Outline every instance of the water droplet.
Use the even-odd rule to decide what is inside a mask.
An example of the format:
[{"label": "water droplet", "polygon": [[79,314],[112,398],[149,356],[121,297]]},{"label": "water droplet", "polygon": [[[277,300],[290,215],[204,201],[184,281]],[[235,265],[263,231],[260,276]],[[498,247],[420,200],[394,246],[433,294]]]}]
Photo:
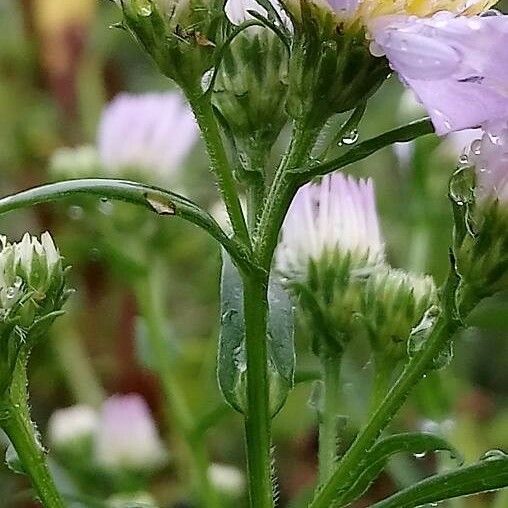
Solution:
[{"label": "water droplet", "polygon": [[16,276],[15,281],[14,279],[13,287],[17,289],[21,288],[23,281],[21,277],[20,276]]},{"label": "water droplet", "polygon": [[68,213],[69,217],[73,220],[79,220],[83,218],[85,214],[83,208],[80,206],[74,205],[70,207],[69,206]]},{"label": "water droplet", "polygon": [[436,306],[431,306],[425,313],[422,319],[418,325],[412,329],[408,342],[408,355],[412,357],[422,350],[425,345],[427,339],[432,330],[439,315],[439,308]]},{"label": "water droplet", "polygon": [[137,12],[139,16],[146,17],[150,16],[152,13],[152,5],[150,1],[151,0],[138,0],[138,3]]},{"label": "water droplet", "polygon": [[480,460],[485,461],[504,459],[508,456],[501,450],[497,449],[493,449],[486,452],[480,459]]},{"label": "water droplet", "polygon": [[424,458],[426,456],[426,452],[424,451],[422,452],[418,452],[413,454],[415,458],[420,459]]},{"label": "water droplet", "polygon": [[359,138],[359,133],[357,129],[354,129],[343,137],[340,142],[345,145],[351,145],[357,142]]},{"label": "water droplet", "polygon": [[101,201],[99,205],[99,212],[105,215],[110,215],[113,213],[114,209],[114,204],[110,201],[106,199],[101,199]]},{"label": "water droplet", "polygon": [[17,292],[17,290],[15,287],[11,286],[7,288],[5,293],[7,299],[12,299],[16,296]]},{"label": "water droplet", "polygon": [[482,140],[480,139],[475,139],[471,144],[471,150],[475,155],[479,155],[481,154]]}]

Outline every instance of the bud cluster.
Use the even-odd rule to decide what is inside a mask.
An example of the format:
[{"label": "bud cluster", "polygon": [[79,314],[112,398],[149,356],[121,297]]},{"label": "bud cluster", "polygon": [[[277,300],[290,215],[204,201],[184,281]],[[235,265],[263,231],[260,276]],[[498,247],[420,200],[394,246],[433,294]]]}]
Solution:
[{"label": "bud cluster", "polygon": [[340,354],[346,346],[351,336],[357,332],[366,332],[377,360],[400,362],[406,357],[408,339],[412,330],[437,299],[434,283],[430,277],[419,277],[389,267],[384,260],[384,247],[376,211],[373,185],[371,181],[359,181],[337,174],[325,178],[318,184],[310,184],[300,189],[290,209],[282,230],[282,239],[277,256],[279,270],[286,276],[288,284],[298,299],[305,325],[317,338],[313,346],[317,354],[324,346],[329,354]]},{"label": "bud cluster", "polygon": [[65,286],[65,272],[60,255],[49,233],[43,233],[40,239],[30,236],[27,232],[20,243],[9,243],[4,236],[0,236],[0,394],[8,387],[21,348],[25,346],[29,348],[48,328],[61,309],[69,293]]}]

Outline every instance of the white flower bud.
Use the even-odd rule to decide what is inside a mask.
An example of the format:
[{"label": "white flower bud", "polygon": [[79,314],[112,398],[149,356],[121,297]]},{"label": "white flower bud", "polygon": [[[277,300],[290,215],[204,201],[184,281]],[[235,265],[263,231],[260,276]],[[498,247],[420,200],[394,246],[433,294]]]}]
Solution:
[{"label": "white flower bud", "polygon": [[238,497],[242,495],[246,486],[246,482],[244,474],[237,468],[228,464],[213,463],[209,468],[208,472],[210,480],[216,489],[232,497]]},{"label": "white flower bud", "polygon": [[97,429],[98,421],[98,414],[96,410],[89,406],[83,405],[77,405],[66,408],[57,410],[51,415],[48,424],[48,429],[50,444],[56,448],[64,447],[85,439],[92,438]]}]

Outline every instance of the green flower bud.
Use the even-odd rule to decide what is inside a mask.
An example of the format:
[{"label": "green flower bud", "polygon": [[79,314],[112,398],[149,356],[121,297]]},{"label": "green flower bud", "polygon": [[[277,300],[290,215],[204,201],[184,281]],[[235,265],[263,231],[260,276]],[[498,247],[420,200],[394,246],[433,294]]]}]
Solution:
[{"label": "green flower bud", "polygon": [[253,27],[238,35],[225,53],[220,66],[214,88],[213,101],[227,124],[241,158],[240,162],[244,169],[263,169],[270,149],[276,140],[287,119],[285,108],[288,78],[288,53],[280,39],[267,29]]},{"label": "green flower bud", "polygon": [[0,393],[4,392],[10,382],[20,349],[24,346],[30,349],[38,338],[47,331],[48,327],[59,313],[69,293],[65,286],[65,273],[60,255],[49,233],[43,233],[40,240],[26,233],[21,242],[9,244],[4,236],[0,237]]},{"label": "green flower bud", "polygon": [[426,311],[437,302],[437,293],[433,280],[430,276],[416,276],[400,270],[383,267],[375,271],[368,279],[362,292],[361,305],[361,315],[366,328],[368,337],[376,357],[395,362],[399,362],[407,357],[408,341],[412,329],[419,324]]},{"label": "green flower bud", "polygon": [[353,109],[368,99],[378,88],[390,73],[389,65],[386,59],[373,56],[369,50],[369,45],[364,28],[358,23],[352,23],[333,10],[327,2],[313,2],[309,1],[295,2],[286,0],[285,4],[293,22],[294,30],[294,39],[289,68],[289,78],[288,111],[293,118],[305,118],[310,122],[309,126],[321,126],[323,120],[336,113],[341,113]]},{"label": "green flower bud", "polygon": [[122,9],[124,16],[123,27],[127,28],[150,55],[163,73],[185,88],[187,86],[198,87],[203,73],[214,65],[213,55],[220,32],[221,20],[223,16],[223,0],[114,0]]}]

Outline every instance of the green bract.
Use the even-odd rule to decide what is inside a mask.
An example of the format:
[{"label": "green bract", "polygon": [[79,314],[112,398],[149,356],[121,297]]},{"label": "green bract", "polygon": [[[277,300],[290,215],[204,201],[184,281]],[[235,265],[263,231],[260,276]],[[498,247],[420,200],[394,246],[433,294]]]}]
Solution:
[{"label": "green bract", "polygon": [[369,43],[362,28],[353,26],[346,27],[331,10],[313,2],[303,2],[297,3],[287,2],[287,8],[291,16],[294,28],[294,37],[289,69],[289,82],[288,111],[292,117],[298,119],[305,118],[312,125],[319,125],[333,114],[351,110],[367,100],[385,80],[390,72],[387,59],[372,56],[369,50]]},{"label": "green bract", "polygon": [[224,119],[241,155],[240,163],[245,170],[254,169],[263,170],[269,151],[287,120],[287,115],[285,109],[288,78],[288,55],[287,48],[271,30],[253,26],[236,36],[222,58],[214,88],[213,100]]},{"label": "green bract", "polygon": [[369,278],[362,293],[361,308],[362,317],[366,328],[368,337],[375,355],[388,361],[397,362],[407,358],[407,343],[411,331],[421,320],[425,312],[433,305],[437,303],[437,292],[432,278],[427,276],[419,277],[400,270],[385,267],[374,272]]},{"label": "green bract", "polygon": [[124,24],[154,60],[163,73],[177,82],[182,88],[199,86],[202,75],[213,65],[213,55],[218,42],[223,14],[223,1],[219,0],[116,0],[124,13]]}]

